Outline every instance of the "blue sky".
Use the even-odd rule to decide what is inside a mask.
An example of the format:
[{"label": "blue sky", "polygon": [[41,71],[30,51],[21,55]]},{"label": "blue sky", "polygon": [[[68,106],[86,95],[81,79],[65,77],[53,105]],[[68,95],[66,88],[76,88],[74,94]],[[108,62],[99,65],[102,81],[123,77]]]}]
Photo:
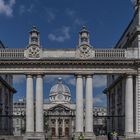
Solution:
[{"label": "blue sky", "polygon": [[[132,0],[95,0],[32,0],[0,0],[0,39],[7,47],[12,48],[25,48],[28,44],[28,33],[33,25],[37,26],[37,27],[40,32],[41,39],[41,43],[42,47],[47,48],[75,48],[78,43],[78,34],[82,26],[86,25],[90,33],[90,41],[93,47],[98,48],[109,48],[114,46],[128,24],[132,18],[134,12]],[[106,101],[104,97],[101,93],[105,86],[106,78],[102,76],[94,78],[98,81],[98,85],[94,86],[94,95],[98,102],[95,104],[100,105],[105,105]],[[14,85],[18,92],[15,96],[15,100],[16,99],[25,95],[25,78],[22,76],[16,76],[14,80]],[[50,82],[44,82],[44,94],[46,98],[49,93],[50,88],[55,82],[56,77],[49,76],[48,78]],[[75,93],[74,78],[68,76],[63,78],[65,83],[70,85],[73,94],[73,99],[75,99]]]}]

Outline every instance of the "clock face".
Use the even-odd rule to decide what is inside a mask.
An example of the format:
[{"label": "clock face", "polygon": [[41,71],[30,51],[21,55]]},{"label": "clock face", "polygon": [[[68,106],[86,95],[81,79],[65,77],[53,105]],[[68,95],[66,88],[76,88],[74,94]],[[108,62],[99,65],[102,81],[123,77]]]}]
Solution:
[{"label": "clock face", "polygon": [[62,94],[58,94],[57,97],[59,100],[63,100],[63,95]]},{"label": "clock face", "polygon": [[34,46],[30,46],[28,49],[29,55],[29,57],[35,58],[38,58],[40,55],[40,48],[36,46],[32,45]]},{"label": "clock face", "polygon": [[86,45],[81,45],[80,48],[81,56],[84,57],[88,57],[90,54],[90,46],[89,46],[85,44]]}]

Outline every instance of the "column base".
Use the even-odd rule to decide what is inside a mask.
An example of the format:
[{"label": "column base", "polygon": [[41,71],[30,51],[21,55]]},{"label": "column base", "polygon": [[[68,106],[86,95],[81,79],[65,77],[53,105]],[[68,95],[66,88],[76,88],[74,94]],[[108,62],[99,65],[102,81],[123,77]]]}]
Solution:
[{"label": "column base", "polygon": [[23,140],[45,140],[45,134],[41,132],[34,132],[36,133],[30,132],[28,132],[24,135]]},{"label": "column base", "polygon": [[94,133],[92,132],[85,132],[84,136],[86,138],[84,139],[96,140],[96,137]]},{"label": "column base", "polygon": [[79,140],[79,137],[81,133],[84,135],[84,133],[83,132],[75,132],[74,135],[74,140]]},{"label": "column base", "polygon": [[126,139],[130,139],[135,137],[135,134],[132,132],[125,132],[125,137]]},{"label": "column base", "polygon": [[[91,140],[96,140],[96,137],[93,132],[84,132],[86,133],[82,133],[84,137],[84,139]],[[79,140],[79,135],[80,137],[81,132],[76,132],[74,135],[74,140]]]}]

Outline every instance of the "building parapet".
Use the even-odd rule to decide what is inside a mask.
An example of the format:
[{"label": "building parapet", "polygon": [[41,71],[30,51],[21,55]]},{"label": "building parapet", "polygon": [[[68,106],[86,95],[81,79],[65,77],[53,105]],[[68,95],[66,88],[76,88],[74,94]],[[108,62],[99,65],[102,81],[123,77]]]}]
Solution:
[{"label": "building parapet", "polygon": [[94,49],[90,50],[92,51],[91,55],[83,58],[80,54],[78,56],[78,53],[82,53],[77,51],[79,50],[51,50],[43,49],[39,48],[39,50],[33,50],[30,53],[28,49],[17,49],[7,48],[3,48],[1,49],[0,50],[0,58],[1,60],[4,59],[10,60],[15,59],[48,59],[52,58],[63,59],[125,59],[134,58],[138,58],[138,50],[137,48],[119,49]]}]

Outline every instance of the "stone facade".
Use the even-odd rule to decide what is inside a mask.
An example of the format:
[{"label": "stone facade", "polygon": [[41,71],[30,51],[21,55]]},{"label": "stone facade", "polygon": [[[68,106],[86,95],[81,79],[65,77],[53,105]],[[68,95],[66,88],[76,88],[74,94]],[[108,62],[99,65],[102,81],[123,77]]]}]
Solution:
[{"label": "stone facade", "polygon": [[[93,76],[95,75],[104,74],[108,75],[108,83],[107,88],[104,92],[107,94],[108,108],[108,131],[112,131],[114,128],[121,135],[125,136],[127,138],[140,138],[140,0],[136,0],[134,17],[128,26],[120,39],[114,48],[115,49],[97,49],[93,47],[90,43],[90,38],[88,30],[83,26],[79,34],[79,42],[75,49],[59,49],[55,50],[46,48],[42,48],[40,44],[40,36],[38,30],[34,26],[30,33],[29,39],[29,43],[25,49],[16,49],[0,48],[0,74],[22,74],[26,75],[26,133],[23,140],[39,138],[43,140],[45,139],[44,131],[43,116],[44,109],[43,102],[43,75],[74,75],[76,80],[76,91],[75,124],[75,139],[77,140],[80,133],[84,134],[85,138],[93,140],[96,138],[93,131],[93,120],[94,122],[93,113]],[[71,110],[71,108],[64,105],[54,107],[53,105],[53,109],[57,111],[62,109],[62,113],[63,112],[68,109]],[[54,99],[65,99],[65,95],[57,95],[53,94],[50,101],[55,105]],[[70,101],[70,97],[71,96],[67,95],[66,100],[67,102]],[[59,123],[55,120],[49,123]],[[35,90],[35,97],[34,94],[34,88]],[[35,80],[36,86],[34,83]]]},{"label": "stone facade", "polygon": [[[107,124],[108,132],[113,130],[118,131],[119,135],[124,136],[127,138],[136,138],[140,136],[140,124],[139,120],[140,116],[139,111],[139,102],[140,104],[139,95],[139,68],[138,68],[136,74],[133,74],[127,73],[123,75],[121,74],[113,75],[109,75],[107,78],[107,88],[105,92],[107,96],[107,105],[108,115],[109,115]],[[137,57],[139,59],[140,57],[140,53],[139,48],[140,50],[139,37],[140,37],[139,33],[135,33],[135,29],[140,27],[140,5],[139,0],[136,1],[135,13],[133,17],[133,18],[120,39],[116,45],[115,48],[116,49],[120,48],[129,50],[133,50],[133,52],[129,52],[129,56]],[[139,67],[140,66],[138,64],[137,67]]]},{"label": "stone facade", "polygon": [[[0,75],[0,135],[9,135],[13,134],[13,129],[12,116],[12,112],[13,106],[12,108],[13,102],[13,95],[16,91],[12,86],[12,75]],[[0,42],[0,48],[5,48],[5,47],[1,41]]]}]

